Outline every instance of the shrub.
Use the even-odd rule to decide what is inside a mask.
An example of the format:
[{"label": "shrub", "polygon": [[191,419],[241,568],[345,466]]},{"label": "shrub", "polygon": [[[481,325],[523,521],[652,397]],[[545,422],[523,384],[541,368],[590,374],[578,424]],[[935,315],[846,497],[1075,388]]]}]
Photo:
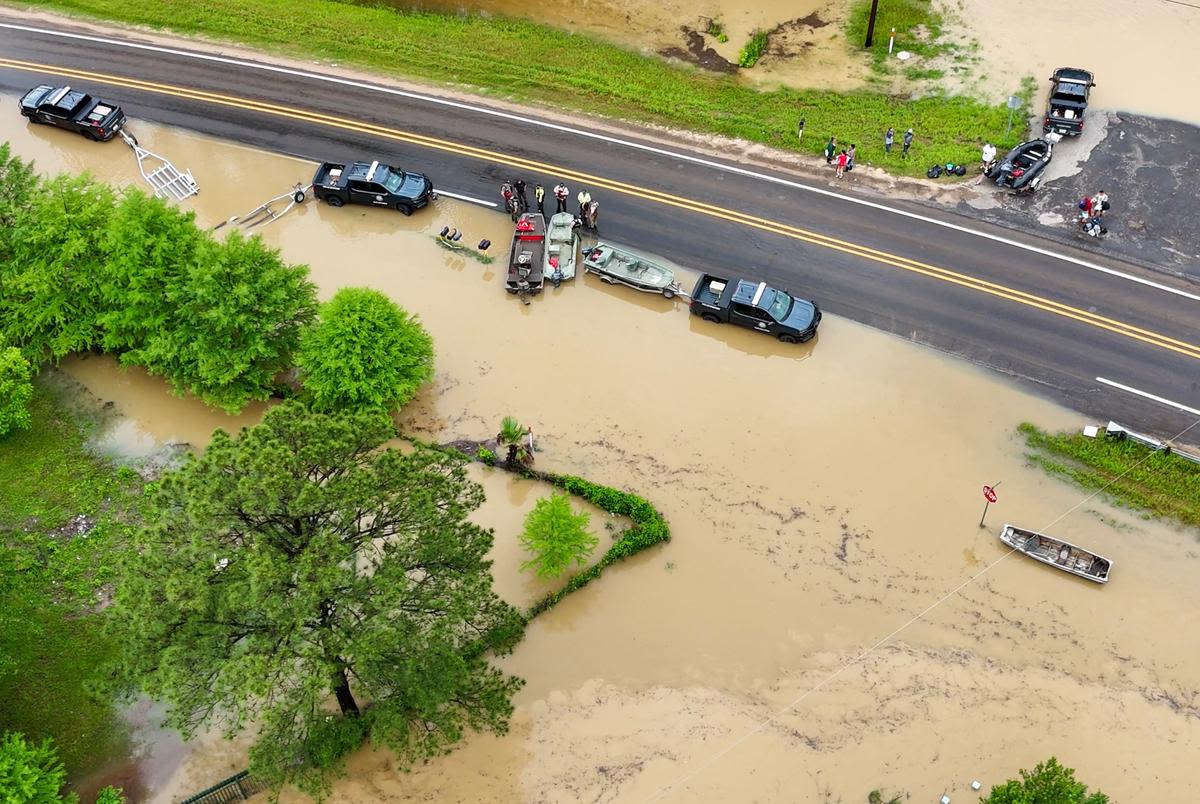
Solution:
[{"label": "shrub", "polygon": [[739,54],[738,63],[740,67],[745,68],[753,67],[761,58],[768,46],[768,33],[760,30],[754,33],[749,41],[742,49]]},{"label": "shrub", "polygon": [[421,323],[379,291],[362,288],[344,288],[320,308],[320,321],[303,334],[298,361],[301,372],[301,380],[314,408],[320,410],[392,410],[408,402],[433,375],[433,342]]},{"label": "shrub", "polygon": [[533,557],[522,565],[522,569],[532,569],[540,577],[558,577],[573,563],[581,567],[590,556],[598,543],[597,537],[588,531],[590,516],[585,512],[574,513],[567,494],[556,493],[548,497],[539,499],[526,518],[520,541]]},{"label": "shrub", "polygon": [[109,785],[99,791],[96,799],[95,804],[126,804],[127,800],[124,795],[122,789]]},{"label": "shrub", "polygon": [[17,348],[0,346],[0,438],[12,431],[28,429],[31,422],[28,406],[33,394],[33,388],[31,380],[33,373],[32,367]]},{"label": "shrub", "polygon": [[29,742],[19,733],[7,732],[0,739],[0,789],[6,802],[20,802],[30,804],[50,804],[63,801],[76,802],[74,794],[65,799],[58,794],[66,779],[66,772],[50,740],[46,739],[39,744]]},{"label": "shrub", "polygon": [[1100,792],[1088,794],[1086,785],[1075,780],[1073,769],[1060,766],[1056,758],[1052,757],[1045,762],[1038,764],[1032,772],[1021,769],[1021,780],[1011,779],[1002,784],[994,786],[989,794],[981,800],[981,804],[1109,804],[1108,796]]},{"label": "shrub", "polygon": [[497,458],[496,453],[489,449],[480,447],[476,454],[477,459],[489,466],[495,465]]}]

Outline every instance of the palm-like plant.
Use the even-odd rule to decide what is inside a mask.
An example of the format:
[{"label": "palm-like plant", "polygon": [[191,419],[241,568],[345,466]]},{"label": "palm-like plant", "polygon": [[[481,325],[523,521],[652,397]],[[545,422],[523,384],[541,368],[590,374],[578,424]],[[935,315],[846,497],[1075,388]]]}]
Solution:
[{"label": "palm-like plant", "polygon": [[502,421],[500,430],[497,436],[497,440],[500,445],[507,448],[505,462],[509,467],[519,463],[529,463],[532,459],[532,454],[526,439],[527,431],[514,416],[506,416]]}]

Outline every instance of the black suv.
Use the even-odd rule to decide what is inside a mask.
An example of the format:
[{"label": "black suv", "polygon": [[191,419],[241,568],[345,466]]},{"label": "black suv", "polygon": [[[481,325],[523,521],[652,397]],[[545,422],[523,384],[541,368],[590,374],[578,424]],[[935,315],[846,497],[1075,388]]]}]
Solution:
[{"label": "black suv", "polygon": [[125,115],[118,105],[105,102],[68,86],[58,87],[39,85],[25,94],[20,101],[20,113],[34,123],[50,125],[80,134],[92,140],[101,141],[110,141],[126,123]]}]

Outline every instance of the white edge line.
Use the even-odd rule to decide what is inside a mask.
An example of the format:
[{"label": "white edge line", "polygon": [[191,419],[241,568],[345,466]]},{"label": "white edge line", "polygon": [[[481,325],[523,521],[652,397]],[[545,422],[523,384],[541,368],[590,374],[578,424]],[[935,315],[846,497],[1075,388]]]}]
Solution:
[{"label": "white edge line", "polygon": [[1095,377],[1096,381],[1101,383],[1138,396],[1154,401],[1181,411],[1200,416],[1200,410],[1182,404],[1111,380],[1101,377]]},{"label": "white edge line", "polygon": [[743,168],[661,148],[499,110],[373,84],[274,65],[141,43],[129,42],[96,36],[44,29],[12,23],[0,23],[0,27],[57,37],[81,40],[168,54],[289,75],[373,91],[463,110],[554,130],[725,171],[832,198],[983,238],[1149,287],[1195,301],[1200,301],[1199,295],[1047,249],[927,216]]},{"label": "white edge line", "polygon": [[444,196],[476,204],[493,208],[499,207],[497,203],[475,198],[470,196],[455,193],[440,189],[436,189],[437,196]]}]

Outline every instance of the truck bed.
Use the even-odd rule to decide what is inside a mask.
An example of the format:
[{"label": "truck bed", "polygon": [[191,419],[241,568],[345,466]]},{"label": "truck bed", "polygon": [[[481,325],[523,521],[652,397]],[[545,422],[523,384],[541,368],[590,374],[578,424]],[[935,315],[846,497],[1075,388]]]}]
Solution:
[{"label": "truck bed", "polygon": [[728,288],[730,280],[704,273],[698,281],[692,295],[692,300],[702,304],[717,305]]},{"label": "truck bed", "polygon": [[344,164],[328,163],[322,164],[318,169],[315,175],[312,183],[315,185],[340,186],[341,182],[340,180],[346,166]]}]

